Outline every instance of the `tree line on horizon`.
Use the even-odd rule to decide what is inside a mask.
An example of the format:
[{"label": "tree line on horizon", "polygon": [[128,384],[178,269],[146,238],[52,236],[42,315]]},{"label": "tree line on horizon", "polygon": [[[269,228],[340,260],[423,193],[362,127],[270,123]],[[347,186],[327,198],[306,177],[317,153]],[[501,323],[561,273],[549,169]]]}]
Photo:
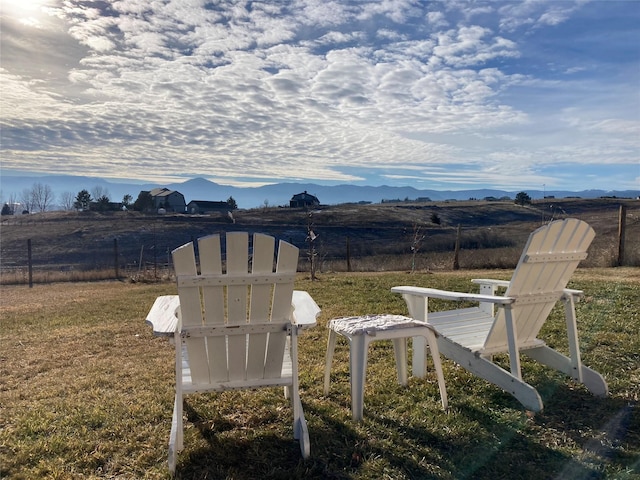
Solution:
[{"label": "tree line on horizon", "polygon": [[[31,188],[24,189],[19,195],[12,193],[3,205],[1,215],[13,215],[18,213],[27,214],[36,212],[40,213],[52,210],[54,206],[65,211],[85,211],[89,210],[96,211],[108,211],[131,210],[143,212],[149,212],[154,211],[156,207],[149,191],[141,191],[135,201],[131,194],[125,194],[120,202],[112,202],[106,189],[100,186],[94,187],[90,192],[85,189],[80,190],[76,195],[71,192],[64,192],[59,195],[57,205],[55,194],[50,186],[42,183],[34,183]],[[237,202],[230,196],[227,202],[231,209],[237,209]],[[17,206],[21,209],[16,211]]]},{"label": "tree line on horizon", "polygon": [[[50,211],[55,206],[65,211],[84,211],[88,210],[101,211],[133,210],[143,212],[150,212],[156,210],[153,198],[149,191],[141,191],[135,201],[130,194],[125,194],[120,202],[112,202],[106,189],[100,186],[95,186],[90,192],[84,188],[76,194],[69,192],[64,192],[59,195],[57,204],[55,194],[50,186],[42,183],[34,183],[31,188],[26,188],[19,194],[12,193],[2,207],[1,215],[13,215],[17,213],[27,214],[29,213]],[[533,203],[531,198],[526,192],[522,191],[515,196],[514,204],[527,205]],[[237,202],[230,196],[227,202],[231,209],[237,209]]]}]

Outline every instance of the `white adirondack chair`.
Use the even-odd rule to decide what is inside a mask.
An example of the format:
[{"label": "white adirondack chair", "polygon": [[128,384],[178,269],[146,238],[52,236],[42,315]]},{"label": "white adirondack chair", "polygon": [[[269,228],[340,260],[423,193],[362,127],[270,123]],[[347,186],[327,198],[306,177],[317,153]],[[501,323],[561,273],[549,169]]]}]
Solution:
[{"label": "white adirondack chair", "polygon": [[[481,279],[472,281],[480,285],[480,294],[462,293],[408,286],[393,287],[392,291],[403,295],[411,316],[430,323],[439,334],[437,338],[440,353],[477,375],[508,391],[529,410],[540,411],[544,405],[536,389],[522,379],[520,360],[521,353],[562,372],[582,383],[596,396],[607,396],[608,386],[600,374],[582,364],[578,342],[575,303],[583,294],[579,291],[565,288],[579,261],[587,257],[587,250],[596,233],[586,222],[575,219],[566,219],[552,222],[534,231],[530,236],[510,282]],[[564,301],[570,356],[566,356],[546,345],[537,335],[558,300]],[[432,313],[428,312],[428,298],[478,302],[480,306]],[[414,341],[414,370],[424,371],[424,342],[417,337]],[[509,355],[510,371],[505,370],[492,361],[492,355],[505,352]],[[498,288],[507,288],[503,296],[497,295]]]},{"label": "white adirondack chair", "polygon": [[298,259],[298,248],[283,241],[279,242],[276,267],[274,272],[274,254],[275,238],[260,234],[253,235],[252,255],[249,251],[249,234],[239,232],[226,234],[226,263],[223,259],[220,235],[212,235],[198,240],[199,272],[197,267],[193,243],[183,245],[172,252],[179,293],[179,314],[178,327],[175,332],[176,352],[176,393],[169,448],[169,470],[175,472],[177,454],[183,447],[183,397],[189,393],[281,386],[285,386],[285,396],[291,396],[293,412],[293,435],[299,440],[303,458],[309,457],[309,436],[298,389],[297,317],[311,314],[313,324],[320,310],[308,294],[292,295]]}]

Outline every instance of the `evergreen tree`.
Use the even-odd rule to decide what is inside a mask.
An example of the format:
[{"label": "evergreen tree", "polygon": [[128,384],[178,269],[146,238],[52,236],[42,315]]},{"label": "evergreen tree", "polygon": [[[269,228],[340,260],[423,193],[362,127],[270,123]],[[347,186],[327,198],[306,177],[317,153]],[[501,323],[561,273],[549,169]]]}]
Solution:
[{"label": "evergreen tree", "polygon": [[88,210],[90,206],[92,200],[91,195],[85,188],[77,194],[76,199],[74,203],[74,207],[78,210]]},{"label": "evergreen tree", "polygon": [[515,203],[519,205],[526,205],[531,204],[531,198],[526,192],[522,191],[516,195],[515,199]]},{"label": "evergreen tree", "polygon": [[133,205],[134,210],[143,212],[148,211],[153,211],[154,207],[153,197],[151,196],[150,192],[146,191],[141,191]]},{"label": "evergreen tree", "polygon": [[13,215],[14,213],[12,209],[9,205],[8,203],[5,203],[2,208],[1,213],[2,216],[9,215]]},{"label": "evergreen tree", "polygon": [[98,211],[105,211],[109,210],[110,204],[110,200],[108,196],[104,195],[102,195],[96,200],[97,208]]}]

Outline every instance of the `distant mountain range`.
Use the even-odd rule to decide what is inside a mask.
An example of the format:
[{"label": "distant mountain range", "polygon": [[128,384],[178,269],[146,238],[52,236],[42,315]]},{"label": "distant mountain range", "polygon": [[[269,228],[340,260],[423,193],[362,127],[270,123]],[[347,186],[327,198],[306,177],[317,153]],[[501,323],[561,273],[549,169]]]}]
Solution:
[{"label": "distant mountain range", "polygon": [[[22,192],[37,183],[50,186],[56,196],[66,192],[75,194],[84,189],[90,192],[99,186],[109,197],[112,201],[121,201],[126,193],[136,199],[140,191],[148,191],[154,188],[163,187],[178,191],[183,194],[187,203],[193,200],[226,201],[230,196],[235,199],[239,207],[244,209],[266,206],[288,206],[291,196],[305,191],[317,197],[322,204],[332,204],[366,202],[377,203],[388,200],[414,200],[428,198],[435,201],[454,200],[483,199],[489,197],[500,198],[505,197],[514,198],[519,191],[510,191],[487,189],[463,190],[421,190],[411,187],[338,185],[326,186],[310,183],[282,183],[258,187],[243,188],[221,185],[202,178],[195,178],[184,182],[163,185],[157,184],[115,183],[100,178],[81,176],[11,176],[3,175],[0,179],[1,199],[4,204],[11,196],[19,202]],[[591,198],[603,197],[636,198],[640,196],[640,190],[607,191],[603,190],[565,191],[557,190],[524,190],[533,199],[539,199],[546,195],[558,198],[572,197]]]}]

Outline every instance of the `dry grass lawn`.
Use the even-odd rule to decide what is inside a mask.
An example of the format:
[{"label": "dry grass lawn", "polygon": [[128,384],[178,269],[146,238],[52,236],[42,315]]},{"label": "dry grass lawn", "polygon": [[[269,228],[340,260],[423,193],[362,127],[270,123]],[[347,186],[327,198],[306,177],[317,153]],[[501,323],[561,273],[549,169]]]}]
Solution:
[{"label": "dry grass lawn", "polygon": [[[444,368],[452,408],[446,413],[439,408],[436,378],[412,379],[407,389],[396,385],[391,346],[382,343],[372,348],[365,397],[365,420],[357,425],[351,421],[346,343],[337,346],[330,396],[322,395],[322,372],[327,333],[325,323],[332,317],[381,311],[404,313],[403,301],[388,291],[391,286],[408,283],[471,290],[470,277],[509,278],[509,270],[410,275],[406,273],[324,274],[315,283],[301,276],[296,288],[308,290],[324,310],[317,327],[305,333],[301,341],[301,394],[311,434],[311,459],[303,461],[291,436],[291,411],[278,390],[264,394],[236,393],[188,398],[186,411],[185,450],[179,457],[178,474],[181,478],[255,478],[410,479],[640,478],[640,416],[637,409],[640,389],[640,268],[578,270],[571,287],[585,289],[586,299],[578,305],[580,335],[584,362],[606,375],[611,396],[599,400],[567,378],[524,361],[524,369],[543,396],[546,410],[534,415],[523,410],[515,399],[446,360]],[[0,298],[0,472],[2,479],[167,478],[166,457],[173,398],[173,350],[166,340],[154,337],[143,319],[156,296],[176,292],[173,283],[133,284],[122,282],[3,286]],[[562,312],[557,311],[543,333],[562,350]]]}]

